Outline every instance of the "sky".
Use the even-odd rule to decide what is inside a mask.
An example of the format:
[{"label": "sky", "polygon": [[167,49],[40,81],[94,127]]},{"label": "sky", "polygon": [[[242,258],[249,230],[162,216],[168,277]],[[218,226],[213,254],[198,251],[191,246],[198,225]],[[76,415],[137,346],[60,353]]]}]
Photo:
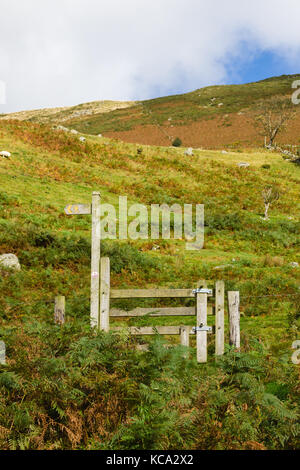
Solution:
[{"label": "sky", "polygon": [[136,100],[187,92],[207,85],[250,82],[276,75],[300,73],[300,0],[81,0],[0,0],[1,35],[0,40],[0,113],[47,107],[67,106],[85,102],[105,99],[122,100]]}]

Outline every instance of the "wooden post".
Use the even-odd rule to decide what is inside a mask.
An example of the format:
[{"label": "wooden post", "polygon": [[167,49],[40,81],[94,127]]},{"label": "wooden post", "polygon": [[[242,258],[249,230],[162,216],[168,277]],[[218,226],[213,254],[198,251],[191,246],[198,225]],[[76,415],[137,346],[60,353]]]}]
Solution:
[{"label": "wooden post", "polygon": [[[187,347],[189,347],[189,336],[190,328],[183,326],[180,329],[180,335],[181,345]],[[188,353],[185,353],[184,356],[187,360],[188,356]]]},{"label": "wooden post", "polygon": [[229,324],[230,336],[229,340],[230,344],[234,346],[238,349],[240,348],[240,323],[239,300],[239,291],[232,291],[228,293],[228,298],[229,320]]},{"label": "wooden post", "polygon": [[99,323],[99,281],[100,259],[100,240],[101,236],[100,225],[100,192],[93,192],[92,199],[92,228],[91,251],[91,291],[90,320],[92,328],[98,327]]},{"label": "wooden post", "polygon": [[54,318],[54,322],[57,324],[62,325],[65,323],[65,297],[63,296],[59,296],[55,298]]},{"label": "wooden post", "polygon": [[215,356],[224,355],[224,299],[225,285],[224,281],[217,281],[215,287],[216,291],[215,306],[215,312],[216,316],[215,323]]},{"label": "wooden post", "polygon": [[109,320],[110,298],[110,260],[107,256],[106,258],[101,258],[101,272],[100,295],[100,328],[102,331],[109,332]]},{"label": "wooden post", "polygon": [[[203,326],[207,326],[207,294],[197,293],[196,300],[197,322],[197,327]],[[207,362],[207,331],[197,331],[196,335],[197,351],[197,360],[199,363],[203,363]]]},{"label": "wooden post", "polygon": [[181,345],[188,347],[189,347],[189,334],[190,328],[183,326],[180,329]]},{"label": "wooden post", "polygon": [[0,365],[5,365],[6,363],[6,347],[4,341],[0,341]]}]

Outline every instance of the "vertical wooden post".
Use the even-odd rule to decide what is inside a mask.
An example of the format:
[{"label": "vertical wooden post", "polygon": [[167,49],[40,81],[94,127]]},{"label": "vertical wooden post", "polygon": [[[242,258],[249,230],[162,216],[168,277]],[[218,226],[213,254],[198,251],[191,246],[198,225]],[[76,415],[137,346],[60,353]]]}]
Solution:
[{"label": "vertical wooden post", "polygon": [[106,258],[101,258],[101,271],[100,294],[100,328],[102,331],[109,332],[109,320],[110,298],[110,260],[107,256]]},{"label": "vertical wooden post", "polygon": [[183,326],[180,329],[180,333],[181,345],[184,346],[189,347],[189,334],[190,328]]},{"label": "vertical wooden post", "polygon": [[215,323],[215,356],[224,355],[224,299],[225,285],[224,281],[217,281],[215,288],[216,292],[215,301],[215,316],[216,314]]},{"label": "vertical wooden post", "polygon": [[[197,327],[203,326],[207,326],[207,294],[197,293],[196,300],[197,322]],[[207,362],[207,331],[197,331],[196,335],[197,353],[197,360],[199,363],[203,363]]]},{"label": "vertical wooden post", "polygon": [[[181,345],[187,347],[189,347],[189,336],[190,328],[182,326],[180,330],[180,335]],[[186,359],[188,359],[189,355],[188,353],[184,353],[183,357]]]},{"label": "vertical wooden post", "polygon": [[100,225],[100,192],[93,192],[92,199],[92,228],[91,251],[91,290],[90,313],[91,328],[98,327],[99,323],[99,286],[100,254],[100,240],[101,236]]},{"label": "vertical wooden post", "polygon": [[0,365],[5,365],[6,363],[6,347],[4,341],[0,341]]},{"label": "vertical wooden post", "polygon": [[239,305],[240,301],[239,296],[239,291],[232,291],[228,293],[228,298],[229,320],[229,324],[230,336],[229,340],[230,344],[234,346],[238,349],[240,348],[240,316]]},{"label": "vertical wooden post", "polygon": [[65,297],[63,296],[59,296],[55,298],[54,317],[54,321],[56,324],[63,325],[65,322]]}]

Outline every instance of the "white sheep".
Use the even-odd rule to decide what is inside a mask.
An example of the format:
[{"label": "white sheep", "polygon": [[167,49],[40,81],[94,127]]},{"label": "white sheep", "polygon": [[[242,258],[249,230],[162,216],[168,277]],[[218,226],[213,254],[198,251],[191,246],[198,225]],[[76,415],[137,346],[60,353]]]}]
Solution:
[{"label": "white sheep", "polygon": [[9,158],[11,157],[11,153],[7,151],[2,151],[0,152],[0,156],[1,156],[5,158]]}]

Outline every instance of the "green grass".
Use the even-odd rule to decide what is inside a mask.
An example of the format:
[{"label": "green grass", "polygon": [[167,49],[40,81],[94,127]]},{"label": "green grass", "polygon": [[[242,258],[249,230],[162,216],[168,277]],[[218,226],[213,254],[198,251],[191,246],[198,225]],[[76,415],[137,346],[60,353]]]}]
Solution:
[{"label": "green grass", "polygon": [[[0,441],[3,448],[127,448],[134,448],[134,440],[139,435],[144,406],[149,434],[136,441],[141,449],[158,444],[154,429],[160,429],[163,448],[247,448],[260,444],[267,448],[296,447],[295,439],[284,427],[290,418],[277,418],[278,436],[267,424],[270,409],[263,400],[251,405],[249,428],[240,439],[230,433],[230,426],[240,426],[244,419],[242,400],[236,407],[240,410],[229,419],[220,401],[216,412],[217,418],[201,415],[201,406],[185,428],[184,415],[189,415],[197,399],[195,394],[199,384],[209,404],[217,392],[223,372],[214,363],[212,337],[209,344],[210,361],[203,369],[191,361],[189,374],[177,379],[172,399],[168,399],[169,385],[162,389],[162,402],[156,402],[154,390],[169,383],[171,369],[177,375],[183,365],[176,348],[173,356],[163,359],[163,353],[156,350],[149,356],[153,361],[166,360],[166,368],[162,372],[163,379],[152,377],[148,369],[143,372],[147,359],[135,352],[133,345],[127,350],[126,339],[109,339],[102,335],[95,337],[89,332],[90,216],[65,216],[63,209],[69,203],[90,203],[92,190],[100,190],[102,201],[117,205],[119,195],[128,195],[128,203],[205,203],[205,245],[202,251],[186,252],[184,240],[103,241],[102,254],[111,258],[111,283],[114,288],[159,287],[194,287],[200,279],[225,280],[227,290],[240,290],[241,296],[243,354],[265,357],[267,371],[264,377],[250,369],[258,381],[255,386],[274,387],[273,383],[283,383],[289,389],[283,406],[294,408],[297,370],[290,362],[291,344],[299,332],[299,268],[292,268],[289,263],[299,260],[299,196],[300,168],[282,159],[280,155],[257,150],[240,153],[195,150],[193,158],[184,155],[184,149],[140,146],[87,135],[87,143],[79,142],[78,137],[30,123],[0,122],[0,148],[12,152],[11,160],[0,159],[0,253],[12,252],[19,256],[23,270],[14,274],[2,271],[0,305],[0,333],[8,345],[8,366],[0,371],[3,396],[0,400]],[[264,186],[275,183],[280,187],[281,197],[276,205],[270,209],[270,221],[262,221],[263,207],[261,192]],[[53,326],[53,299],[58,294],[66,296],[68,323],[62,331]],[[194,324],[194,318],[140,318],[142,324]],[[228,410],[234,403],[229,382],[238,378],[226,368],[225,393]],[[105,409],[114,409],[113,395],[117,393],[121,394],[116,410],[125,406],[119,420],[115,414],[108,423]],[[187,403],[176,409],[176,389],[180,398],[184,400],[184,390],[193,373],[196,377],[187,393]],[[170,434],[164,427],[157,412],[165,407],[170,411]],[[103,351],[110,343],[117,362],[101,352],[104,363],[99,363],[96,352]],[[147,301],[134,303],[122,302],[122,307],[153,305]],[[92,402],[100,422],[87,421],[93,413]],[[250,162],[249,169],[237,168],[238,161]],[[199,438],[199,422],[207,430]],[[263,409],[262,422],[256,412],[257,406]],[[42,388],[39,396],[29,381]],[[80,398],[81,394],[91,394],[91,401]],[[160,245],[160,250],[152,251],[153,244]],[[221,270],[213,269],[221,265],[231,265]],[[102,373],[106,382],[101,393]],[[82,433],[75,433],[75,421]],[[228,369],[238,360],[233,357]],[[284,378],[279,376],[284,363]],[[246,385],[234,384],[245,391]],[[270,164],[270,169],[262,168],[262,164]],[[167,340],[177,344],[177,337]],[[272,81],[264,85],[273,89]],[[149,388],[140,389],[140,382]],[[85,345],[81,358],[79,351]],[[185,438],[181,442],[178,433]],[[126,424],[131,423],[127,433]]]},{"label": "green grass", "polygon": [[[151,125],[155,122],[163,126],[171,116],[173,125],[185,125],[195,121],[233,114],[245,110],[252,111],[261,100],[267,100],[273,96],[282,95],[290,96],[292,92],[291,85],[293,81],[299,79],[299,75],[290,75],[286,76],[276,77],[249,84],[237,85],[212,86],[196,90],[187,94],[169,96],[142,101],[129,108],[116,110],[105,114],[101,113],[88,117],[73,118],[68,124],[79,131],[97,135],[98,133],[127,131],[139,126]],[[218,106],[221,102],[223,106]]]}]

